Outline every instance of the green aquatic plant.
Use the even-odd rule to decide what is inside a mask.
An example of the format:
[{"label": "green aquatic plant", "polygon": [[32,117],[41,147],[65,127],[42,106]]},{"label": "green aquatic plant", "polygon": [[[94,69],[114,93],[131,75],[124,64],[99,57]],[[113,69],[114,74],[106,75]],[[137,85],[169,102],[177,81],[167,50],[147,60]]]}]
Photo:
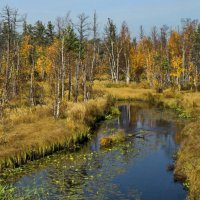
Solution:
[{"label": "green aquatic plant", "polygon": [[14,200],[12,199],[19,200],[23,200],[23,198],[18,196],[18,195],[15,194],[16,188],[14,187],[1,184],[0,185],[0,199],[3,200]]},{"label": "green aquatic plant", "polygon": [[113,105],[110,109],[110,114],[113,116],[119,116],[121,114],[118,107],[114,107]]},{"label": "green aquatic plant", "polygon": [[105,118],[106,120],[110,120],[113,119],[113,116],[110,114],[106,115]]},{"label": "green aquatic plant", "polygon": [[188,190],[190,186],[189,182],[187,181],[186,180],[183,184],[184,188]]},{"label": "green aquatic plant", "polygon": [[[126,169],[126,162],[123,161],[132,158],[130,157],[135,157],[136,153],[132,142],[126,142],[124,143],[120,143],[112,147],[95,152],[89,152],[85,151],[81,152],[65,153],[58,153],[58,155],[54,155],[44,158],[43,161],[39,160],[34,162],[36,166],[36,170],[32,165],[32,169],[29,170],[30,166],[25,166],[20,173],[25,174],[30,174],[26,177],[30,184],[23,184],[23,179],[19,179],[17,188],[14,192],[13,197],[18,200],[16,197],[23,194],[23,198],[28,200],[37,199],[101,199],[105,199],[108,194],[109,194],[117,198],[119,197],[123,197],[124,194],[120,193],[118,186],[110,182],[117,174],[123,173]],[[20,174],[19,169],[14,169],[9,172],[10,177],[15,170]],[[37,176],[36,178],[33,172],[36,172]]]},{"label": "green aquatic plant", "polygon": [[180,107],[176,107],[175,110],[178,114],[179,117],[185,119],[191,118],[191,115],[187,112],[183,109],[185,108]]},{"label": "green aquatic plant", "polygon": [[120,115],[121,114],[118,107],[111,106],[109,110],[109,111],[105,117],[106,120],[110,120]]}]

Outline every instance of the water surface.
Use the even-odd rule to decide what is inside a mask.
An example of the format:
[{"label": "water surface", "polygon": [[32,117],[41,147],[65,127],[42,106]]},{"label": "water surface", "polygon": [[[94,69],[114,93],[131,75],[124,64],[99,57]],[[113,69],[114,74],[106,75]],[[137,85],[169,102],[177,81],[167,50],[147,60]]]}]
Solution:
[{"label": "water surface", "polygon": [[[179,134],[183,125],[171,112],[161,111],[144,104],[123,104],[118,106],[121,112],[121,117],[112,120],[103,122],[97,132],[93,137],[92,140],[79,151],[74,153],[62,152],[33,163],[23,169],[23,173],[18,176],[10,177],[10,180],[17,189],[19,195],[24,196],[28,199],[86,199],[102,199],[115,200],[119,199],[166,200],[182,200],[186,198],[186,192],[180,183],[174,182],[173,177],[173,173],[167,170],[167,166],[173,163],[173,156],[179,147]],[[119,130],[124,130],[127,136],[127,138],[125,142],[106,149],[101,149],[99,142],[101,138],[107,135],[116,133]],[[132,135],[136,135],[140,137],[128,137]]]}]

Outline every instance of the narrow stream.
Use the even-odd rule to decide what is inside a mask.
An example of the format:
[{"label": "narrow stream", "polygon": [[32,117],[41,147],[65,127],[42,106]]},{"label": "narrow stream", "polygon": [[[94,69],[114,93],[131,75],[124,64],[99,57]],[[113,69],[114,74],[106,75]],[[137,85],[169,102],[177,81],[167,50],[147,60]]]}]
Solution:
[{"label": "narrow stream", "polygon": [[[74,153],[62,152],[33,163],[21,169],[23,176],[19,171],[18,175],[8,178],[9,181],[13,183],[16,188],[19,195],[24,196],[28,199],[46,199],[50,200],[65,199],[72,199],[76,200],[83,199],[102,200],[106,199],[111,200],[115,200],[119,199],[126,200],[132,199],[139,200],[184,200],[187,194],[180,183],[174,182],[173,177],[173,172],[169,172],[167,168],[173,161],[173,156],[179,147],[180,137],[179,133],[183,127],[183,122],[176,118],[174,114],[168,111],[160,111],[145,104],[122,104],[118,106],[121,112],[121,117],[112,120],[103,122],[97,132],[93,137],[92,140],[79,151]],[[121,129],[125,131],[127,138],[125,142],[106,149],[100,149],[100,139],[106,135],[112,134]],[[128,137],[133,134],[136,134],[142,137]]]}]

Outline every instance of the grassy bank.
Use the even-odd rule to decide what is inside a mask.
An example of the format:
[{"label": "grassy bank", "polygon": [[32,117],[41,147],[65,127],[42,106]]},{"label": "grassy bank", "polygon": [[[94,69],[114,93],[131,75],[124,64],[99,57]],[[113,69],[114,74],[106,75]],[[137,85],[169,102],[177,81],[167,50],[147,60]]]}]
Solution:
[{"label": "grassy bank", "polygon": [[139,85],[133,84],[127,85],[123,83],[116,84],[108,81],[95,81],[94,88],[94,90],[99,91],[96,93],[105,93],[110,95],[118,101],[145,101],[147,100],[147,96],[149,93],[154,94],[155,94],[154,90],[150,89],[145,85]]},{"label": "grassy bank", "polygon": [[192,200],[196,200],[200,199],[200,121],[196,121],[187,125],[182,132],[182,136],[183,138],[182,142],[182,146],[178,153],[175,169],[175,178],[184,182],[185,187],[189,189],[189,197],[188,199]]},{"label": "grassy bank", "polygon": [[62,106],[62,118],[56,121],[53,117],[49,117],[50,108],[46,106],[20,109],[5,111],[11,114],[5,119],[6,129],[2,125],[1,129],[0,142],[0,169],[19,166],[31,160],[38,159],[54,152],[65,148],[72,149],[77,148],[79,144],[86,140],[90,137],[90,130],[98,120],[102,119],[107,113],[110,107],[111,101],[109,98],[100,98],[93,100],[91,100],[85,103],[75,103],[69,102]]},{"label": "grassy bank", "polygon": [[94,86],[94,90],[98,91],[98,93],[105,93],[112,96],[115,100],[120,101],[141,101],[149,103],[158,107],[160,107],[172,109],[178,113],[181,118],[191,118],[198,119],[200,115],[200,92],[195,93],[190,91],[181,91],[181,92],[170,89],[163,91],[163,93],[156,93],[156,91],[152,89],[150,89],[144,84],[133,84],[127,85],[123,83],[116,84],[108,82],[109,81],[96,81]]}]

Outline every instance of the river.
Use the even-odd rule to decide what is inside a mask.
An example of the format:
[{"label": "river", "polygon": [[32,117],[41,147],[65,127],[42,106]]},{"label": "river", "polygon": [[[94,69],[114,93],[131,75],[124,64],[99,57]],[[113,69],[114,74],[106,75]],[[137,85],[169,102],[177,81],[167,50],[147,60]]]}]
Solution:
[{"label": "river", "polygon": [[[118,104],[121,115],[117,118],[100,123],[100,126],[89,142],[76,152],[61,152],[32,163],[20,169],[15,175],[8,177],[8,181],[12,183],[17,189],[17,194],[28,199],[45,199],[49,200],[66,199],[83,200],[81,199],[102,200],[115,200],[119,199],[126,200],[132,199],[139,200],[185,200],[187,193],[179,182],[174,182],[173,173],[167,169],[169,165],[173,164],[173,157],[179,148],[180,138],[180,132],[184,125],[184,122],[177,118],[172,112],[159,110],[146,104],[138,104],[140,103],[130,104]],[[100,148],[100,139],[106,135],[113,134],[119,130],[123,130],[127,137],[125,142],[113,146],[105,149]]]}]

